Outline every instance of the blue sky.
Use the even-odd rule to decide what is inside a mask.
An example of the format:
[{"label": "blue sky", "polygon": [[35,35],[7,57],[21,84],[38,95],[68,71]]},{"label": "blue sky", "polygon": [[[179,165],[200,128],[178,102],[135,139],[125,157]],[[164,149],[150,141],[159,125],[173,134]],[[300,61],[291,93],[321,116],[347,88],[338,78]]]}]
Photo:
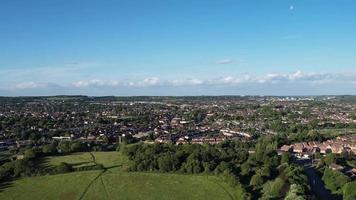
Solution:
[{"label": "blue sky", "polygon": [[0,8],[0,96],[75,94],[98,95],[242,95],[250,94],[267,95],[352,94],[356,94],[356,0],[276,0],[270,1],[180,0],[107,0],[103,1],[83,0],[1,0]]}]

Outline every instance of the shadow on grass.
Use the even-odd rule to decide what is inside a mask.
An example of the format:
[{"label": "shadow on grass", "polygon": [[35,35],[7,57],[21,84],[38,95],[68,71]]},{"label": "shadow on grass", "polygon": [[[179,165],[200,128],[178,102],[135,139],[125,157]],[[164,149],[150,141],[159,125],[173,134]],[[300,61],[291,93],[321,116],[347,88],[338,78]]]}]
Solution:
[{"label": "shadow on grass", "polygon": [[14,185],[14,181],[18,179],[16,178],[17,179],[13,178],[8,178],[6,179],[1,181],[0,184],[0,193],[7,189],[8,188],[12,187]]},{"label": "shadow on grass", "polygon": [[122,167],[124,165],[112,165],[114,166],[106,167],[104,168],[107,170],[115,168]]},{"label": "shadow on grass", "polygon": [[93,163],[91,162],[79,162],[77,163],[71,163],[69,164],[73,167],[83,165]]},{"label": "shadow on grass", "polygon": [[34,167],[40,171],[43,172],[48,172],[54,169],[56,167],[49,164],[49,158],[47,157],[42,157],[37,159],[36,160],[34,163]]}]

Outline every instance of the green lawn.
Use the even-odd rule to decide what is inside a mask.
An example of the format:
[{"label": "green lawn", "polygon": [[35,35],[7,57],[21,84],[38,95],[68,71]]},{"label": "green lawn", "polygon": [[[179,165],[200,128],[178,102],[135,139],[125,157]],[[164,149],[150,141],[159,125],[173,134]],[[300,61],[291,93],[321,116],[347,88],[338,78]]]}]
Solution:
[{"label": "green lawn", "polygon": [[36,177],[24,178],[13,182],[0,193],[0,199],[5,200],[9,199],[20,200],[25,199],[48,200],[53,199],[74,200],[81,199],[98,200],[102,199],[133,200],[156,200],[165,199],[169,200],[174,199],[200,199],[205,200],[212,199],[222,200],[235,199],[239,199],[239,190],[231,187],[216,177],[210,176],[186,175],[169,174],[147,173],[135,173],[115,171],[108,171],[104,173],[97,171],[88,171],[86,172],[80,172],[56,175]]},{"label": "green lawn", "polygon": [[[68,155],[62,156],[55,156],[47,157],[45,160],[49,166],[56,166],[60,164],[61,162],[65,162],[70,164],[74,167],[86,166],[95,164],[93,162],[92,156],[87,152],[83,153],[76,153]],[[116,167],[127,166],[127,165],[129,161],[125,156],[123,156],[118,152],[112,151],[114,152],[92,152],[92,153],[95,157],[96,162],[102,164],[106,167]]]},{"label": "green lawn", "polygon": [[41,199],[45,200],[54,199],[64,199],[73,200],[78,198],[88,183],[96,177],[100,172],[96,171],[97,172],[92,171],[86,172],[64,174],[58,175],[33,177],[25,178],[11,182],[7,188],[3,188],[0,194],[0,199],[4,200],[7,199],[30,200]]},{"label": "green lawn", "polygon": [[[74,200],[84,199],[93,200],[158,200],[165,199],[170,200],[179,199],[190,200],[188,199],[216,200],[221,200],[242,199],[239,188],[230,186],[217,177],[213,176],[199,175],[186,175],[159,173],[148,173],[126,172],[121,168],[127,164],[128,160],[117,152],[95,152],[94,154],[98,163],[102,163],[106,167],[114,167],[105,171],[93,171],[77,172],[57,175],[32,177],[19,179],[12,182],[7,187],[0,187],[0,199],[5,200],[9,199],[20,200],[24,199],[49,200],[53,199]],[[89,153],[78,153],[70,155],[57,157],[48,157],[47,162],[51,165],[56,165],[63,161],[72,164],[87,162],[91,162],[92,159]]]}]

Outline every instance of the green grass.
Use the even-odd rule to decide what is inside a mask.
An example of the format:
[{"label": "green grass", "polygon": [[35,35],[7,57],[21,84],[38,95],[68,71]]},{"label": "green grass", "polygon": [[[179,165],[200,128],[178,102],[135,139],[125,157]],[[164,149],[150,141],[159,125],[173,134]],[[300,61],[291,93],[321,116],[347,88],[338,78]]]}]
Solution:
[{"label": "green grass", "polygon": [[[81,199],[90,200],[155,200],[194,199],[211,200],[216,199],[220,200],[241,199],[241,189],[237,187],[233,187],[224,182],[219,178],[214,176],[198,175],[187,175],[160,173],[149,173],[127,172],[121,169],[127,165],[129,161],[118,152],[94,152],[97,162],[102,164],[106,167],[113,167],[105,171],[88,171],[54,175],[23,178],[15,181],[11,182],[9,186],[0,189],[0,199],[3,200],[11,199],[16,200],[28,199],[45,200],[57,199],[62,200],[77,200]],[[63,161],[72,164],[87,162],[91,162],[92,159],[89,153],[77,153],[71,155],[55,157],[49,157],[47,160],[50,165],[56,165]]]},{"label": "green grass", "polygon": [[[86,152],[82,153],[76,153],[68,155],[62,156],[55,156],[47,157],[44,162],[47,162],[49,166],[56,166],[60,164],[61,162],[65,162],[70,164],[74,167],[89,166],[94,164],[93,161],[92,157],[89,152]],[[114,152],[92,152],[92,153],[95,157],[96,162],[102,164],[106,167],[109,167],[127,166],[129,162],[129,161],[126,157],[121,155],[121,153],[113,151]]]},{"label": "green grass", "polygon": [[0,193],[0,199],[6,200],[7,199],[19,200],[36,199],[40,200],[41,199],[45,200],[54,199],[73,199],[77,199],[88,183],[96,177],[100,172],[88,171],[89,172],[72,173],[64,174],[49,176],[44,176],[24,178],[10,183],[11,185],[6,188],[2,189]]},{"label": "green grass", "polygon": [[122,172],[118,171],[114,172],[108,171],[102,174],[98,171],[89,171],[48,176],[24,178],[19,180],[14,181],[12,185],[0,192],[0,199],[5,200],[9,199],[20,200],[25,199],[48,200],[52,199],[75,200],[80,199],[97,200],[104,199],[131,200],[138,200],[183,199],[203,199],[208,200],[219,199],[217,200],[239,199],[238,190],[231,187],[216,177],[210,176],[188,175],[150,173],[138,173]]}]

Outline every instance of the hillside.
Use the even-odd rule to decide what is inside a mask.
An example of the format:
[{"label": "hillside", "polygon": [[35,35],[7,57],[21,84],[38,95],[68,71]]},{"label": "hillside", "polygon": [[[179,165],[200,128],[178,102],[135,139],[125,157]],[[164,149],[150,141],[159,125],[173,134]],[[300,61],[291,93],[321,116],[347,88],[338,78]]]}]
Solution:
[{"label": "hillside", "polygon": [[[78,172],[63,174],[24,178],[11,182],[6,185],[1,187],[0,199],[13,199],[17,200],[28,199],[46,200],[51,199],[76,200],[81,199],[104,199],[131,200],[146,199],[178,199],[239,199],[239,190],[221,181],[218,177],[202,175],[186,175],[174,174],[125,172],[122,168],[127,161],[118,152],[99,152],[94,154],[96,161],[102,163],[109,170],[103,171],[92,171]],[[91,158],[90,153],[78,153],[69,156],[49,157],[47,161],[49,166],[62,162],[67,162],[76,165],[83,165],[90,164]]]}]

